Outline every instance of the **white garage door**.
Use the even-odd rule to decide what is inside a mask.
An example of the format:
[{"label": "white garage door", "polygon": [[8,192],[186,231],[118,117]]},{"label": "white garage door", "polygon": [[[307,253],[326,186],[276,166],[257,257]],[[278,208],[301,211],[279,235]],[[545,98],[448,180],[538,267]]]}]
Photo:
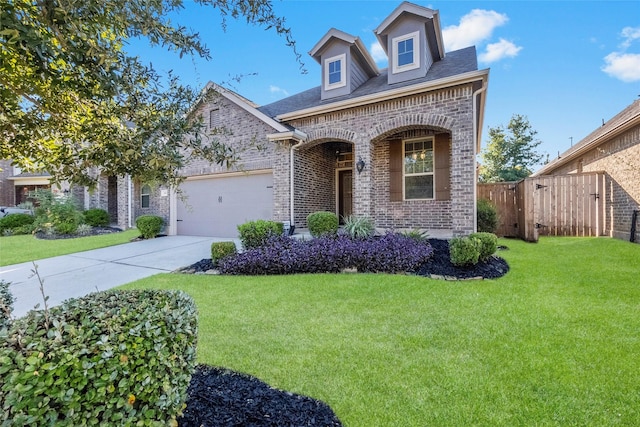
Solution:
[{"label": "white garage door", "polygon": [[178,198],[177,207],[177,233],[183,235],[222,237],[238,237],[237,226],[247,221],[259,219],[271,219],[273,210],[273,176],[270,172],[261,174],[243,174],[230,177],[220,177],[204,179],[187,180],[180,186],[187,199],[183,201]]}]

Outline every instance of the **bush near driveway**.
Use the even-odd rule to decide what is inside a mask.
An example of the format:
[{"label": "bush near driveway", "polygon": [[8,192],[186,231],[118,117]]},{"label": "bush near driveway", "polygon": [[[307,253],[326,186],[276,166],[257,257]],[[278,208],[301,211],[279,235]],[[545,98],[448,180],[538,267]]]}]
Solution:
[{"label": "bush near driveway", "polygon": [[25,317],[15,320],[0,342],[0,377],[4,379],[0,389],[0,424],[4,426],[49,425],[63,426],[96,425],[171,425],[182,411],[191,374],[195,366],[197,326],[196,308],[192,299],[181,291],[138,290],[134,291],[108,291],[69,301],[50,310],[32,311]]},{"label": "bush near driveway", "polygon": [[283,223],[269,220],[256,220],[254,221],[249,221],[238,226],[239,236],[244,249],[250,249],[262,246],[270,237],[283,235],[284,227]]}]

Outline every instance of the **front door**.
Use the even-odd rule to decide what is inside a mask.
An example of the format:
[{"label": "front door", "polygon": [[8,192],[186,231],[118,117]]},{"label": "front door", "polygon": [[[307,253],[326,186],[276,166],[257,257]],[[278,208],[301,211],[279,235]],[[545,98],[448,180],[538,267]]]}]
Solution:
[{"label": "front door", "polygon": [[340,223],[342,223],[344,218],[352,214],[352,170],[340,170],[338,173],[338,214],[340,219]]}]

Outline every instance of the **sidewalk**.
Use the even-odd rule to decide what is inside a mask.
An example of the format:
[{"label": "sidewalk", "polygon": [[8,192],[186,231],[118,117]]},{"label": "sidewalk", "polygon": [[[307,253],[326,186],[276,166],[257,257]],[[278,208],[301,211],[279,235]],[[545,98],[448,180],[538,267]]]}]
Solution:
[{"label": "sidewalk", "polygon": [[[49,299],[47,304],[51,307],[58,305],[67,299],[84,296],[92,292],[105,290],[156,274],[169,272],[194,263],[202,259],[211,257],[210,248],[212,242],[231,239],[219,239],[208,237],[186,236],[169,236],[163,237],[34,261],[44,282],[44,290]],[[33,277],[33,262],[24,263],[0,267],[0,279],[11,283],[10,289],[15,299],[13,316],[21,317],[38,304],[43,308],[43,301],[37,277]]]}]

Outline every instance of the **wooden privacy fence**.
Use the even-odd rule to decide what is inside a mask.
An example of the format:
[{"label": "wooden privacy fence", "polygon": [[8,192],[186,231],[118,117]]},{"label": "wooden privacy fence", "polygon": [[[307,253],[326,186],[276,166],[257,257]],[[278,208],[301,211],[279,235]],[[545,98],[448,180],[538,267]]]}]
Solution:
[{"label": "wooden privacy fence", "polygon": [[540,235],[563,236],[598,236],[605,235],[605,203],[606,197],[605,174],[601,172],[533,177],[516,182],[478,184],[478,198],[488,199],[496,206],[500,219],[497,235],[505,237],[518,237],[528,241],[537,241]]}]

